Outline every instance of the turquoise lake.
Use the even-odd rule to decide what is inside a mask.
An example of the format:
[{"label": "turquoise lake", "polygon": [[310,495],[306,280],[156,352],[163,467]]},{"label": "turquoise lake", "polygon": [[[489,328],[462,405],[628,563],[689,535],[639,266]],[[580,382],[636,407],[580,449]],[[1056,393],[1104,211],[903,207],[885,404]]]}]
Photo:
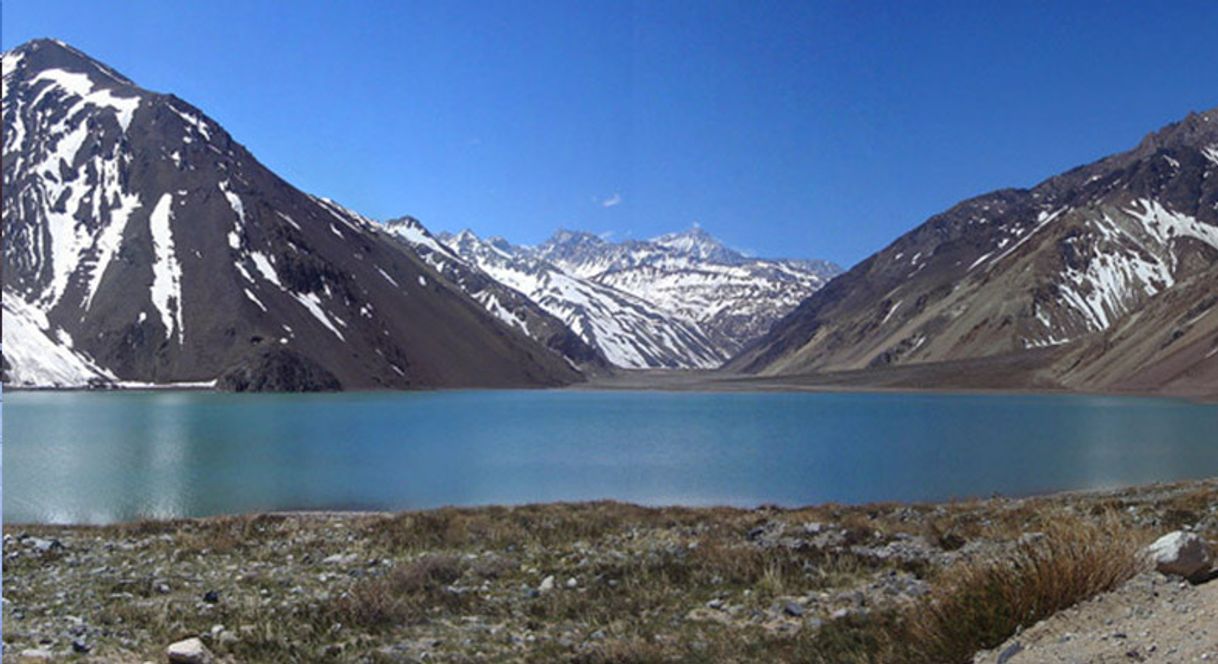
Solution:
[{"label": "turquoise lake", "polygon": [[612,499],[650,504],[798,505],[825,502],[915,501],[1095,488],[1218,475],[1218,406],[1162,399],[1079,396],[979,395],[871,393],[727,393],[544,391],[464,391],[450,392],[299,395],[241,395],[199,392],[7,392],[3,404],[3,501],[7,522],[104,523],[131,519],[297,509],[406,509],[438,506]]}]

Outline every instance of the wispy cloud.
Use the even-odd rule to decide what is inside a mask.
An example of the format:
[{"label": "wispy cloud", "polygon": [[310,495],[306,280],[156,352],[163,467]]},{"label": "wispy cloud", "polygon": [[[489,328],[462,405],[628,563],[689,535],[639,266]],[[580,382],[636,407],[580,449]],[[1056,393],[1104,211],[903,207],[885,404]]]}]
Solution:
[{"label": "wispy cloud", "polygon": [[620,193],[615,192],[609,197],[600,201],[602,207],[608,208],[616,206],[622,203],[622,197]]}]

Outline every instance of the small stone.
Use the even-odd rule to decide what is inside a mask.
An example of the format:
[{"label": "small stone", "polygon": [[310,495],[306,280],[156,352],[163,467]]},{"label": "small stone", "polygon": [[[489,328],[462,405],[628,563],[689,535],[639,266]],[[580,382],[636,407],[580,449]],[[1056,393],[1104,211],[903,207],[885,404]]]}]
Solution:
[{"label": "small stone", "polygon": [[555,583],[554,575],[549,575],[543,579],[538,587],[538,591],[541,593],[545,593],[553,590]]},{"label": "small stone", "polygon": [[42,554],[50,551],[56,551],[64,549],[63,543],[56,539],[30,538],[30,542],[35,549]]},{"label": "small stone", "polygon": [[53,660],[54,656],[50,651],[43,649],[27,649],[20,652],[18,657],[18,661],[28,662],[49,661]]},{"label": "small stone", "polygon": [[577,587],[579,582],[573,577],[567,580],[566,585],[567,589],[573,589]]},{"label": "small stone", "polygon": [[211,604],[215,604],[219,602],[220,598],[220,593],[215,590],[210,590],[205,592],[202,598],[204,602]]},{"label": "small stone", "polygon": [[996,658],[996,664],[1005,664],[1017,655],[1024,649],[1020,642],[1016,641],[1002,651]]},{"label": "small stone", "polygon": [[91,651],[91,647],[82,639],[74,639],[71,644],[73,652],[80,654],[86,654]]},{"label": "small stone", "polygon": [[783,611],[788,615],[794,617],[801,617],[804,613],[804,608],[798,603],[793,601],[789,601],[784,604]]},{"label": "small stone", "polygon": [[1148,551],[1158,571],[1163,574],[1180,576],[1198,582],[1208,576],[1212,562],[1209,546],[1204,539],[1194,533],[1176,531],[1163,536],[1150,545]]},{"label": "small stone", "polygon": [[327,557],[322,560],[322,564],[333,565],[349,565],[355,562],[358,557],[356,554],[335,554]]},{"label": "small stone", "polygon": [[189,638],[172,644],[167,648],[166,653],[167,660],[172,664],[210,664],[214,657],[199,638]]},{"label": "small stone", "polygon": [[723,599],[719,598],[715,598],[707,602],[707,607],[711,609],[718,610],[722,610],[725,604]]}]

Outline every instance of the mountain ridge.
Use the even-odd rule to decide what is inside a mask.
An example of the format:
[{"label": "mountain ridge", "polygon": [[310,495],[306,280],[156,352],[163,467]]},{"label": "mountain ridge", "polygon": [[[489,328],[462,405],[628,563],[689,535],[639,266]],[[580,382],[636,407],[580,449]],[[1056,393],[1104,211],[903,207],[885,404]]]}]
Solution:
[{"label": "mountain ridge", "polygon": [[59,347],[50,385],[207,383],[234,390],[281,390],[562,385],[582,378],[562,357],[503,325],[417,257],[386,236],[377,223],[328,200],[305,194],[274,174],[202,111],[174,96],[145,90],[110,68],[60,41],[33,41],[4,53],[4,297],[6,314],[21,318],[21,326],[4,325],[4,377],[9,384],[40,384],[40,377],[15,364],[30,357],[21,348]]},{"label": "mountain ridge", "polygon": [[653,304],[678,319],[702,329],[720,355],[731,356],[751,340],[767,331],[770,325],[839,272],[841,268],[827,261],[759,258],[731,249],[697,225],[685,231],[664,234],[652,239],[615,242],[589,234],[578,235],[562,230],[533,249],[535,254],[574,275],[629,293]]},{"label": "mountain ridge", "polygon": [[[476,268],[527,296],[571,327],[588,343],[599,348],[614,365],[623,368],[713,368],[812,291],[840,269],[828,261],[756,258],[730,248],[697,225],[687,230],[664,234],[652,239],[615,242],[591,232],[561,228],[540,245],[516,245],[499,236],[481,238],[468,229],[455,233],[443,232],[416,242],[419,251],[435,253],[431,240],[445,245]],[[615,313],[635,322],[614,320]],[[587,307],[589,298],[599,303]],[[623,323],[628,331],[617,329]]]},{"label": "mountain ridge", "polygon": [[[904,234],[817,292],[729,363],[728,370],[765,375],[793,375],[978,358],[1041,346],[1104,344],[1132,317],[1162,294],[1195,281],[1213,289],[1212,265],[1218,258],[1218,179],[1211,178],[1218,166],[1218,109],[1190,115],[1144,137],[1134,148],[1047,178],[1029,189],[1003,189],[964,200]],[[1140,368],[1129,367],[1120,375],[1085,370],[1081,365],[1121,364],[1105,353],[1042,368],[1044,374],[1059,384],[1084,389],[1120,386],[1157,361],[1157,353],[1147,351]],[[1205,322],[1188,334],[1207,341]],[[1208,364],[1212,357],[1200,353],[1196,360]]]}]

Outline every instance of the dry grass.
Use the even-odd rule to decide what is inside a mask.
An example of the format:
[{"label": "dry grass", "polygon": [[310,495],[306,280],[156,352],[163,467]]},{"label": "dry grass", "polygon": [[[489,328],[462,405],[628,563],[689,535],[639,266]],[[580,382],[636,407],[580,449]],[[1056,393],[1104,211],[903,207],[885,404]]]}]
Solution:
[{"label": "dry grass", "polygon": [[[648,508],[614,503],[562,504],[439,510],[392,515],[235,517],[68,530],[36,526],[21,529],[38,536],[72,536],[64,553],[88,561],[74,567],[49,554],[5,560],[6,576],[28,582],[6,588],[6,598],[39,619],[67,612],[55,594],[68,587],[72,612],[116,635],[98,641],[96,652],[114,652],[115,637],[128,638],[140,658],[157,657],[165,643],[225,625],[240,641],[208,645],[237,661],[397,661],[421,648],[440,661],[471,661],[477,651],[491,659],[600,662],[741,661],[864,663],[963,662],[1010,637],[1018,629],[1118,584],[1138,571],[1138,550],[1150,537],[1128,524],[1146,524],[1156,534],[1176,523],[1195,523],[1213,512],[1214,490],[1205,487],[1139,501],[1137,495],[978,501],[933,505],[821,506],[796,510]],[[932,593],[921,600],[905,595],[898,604],[868,603],[869,613],[829,618],[856,591],[892,574],[928,581]],[[962,562],[909,562],[852,550],[850,545],[881,546],[903,532],[955,551]],[[828,530],[842,540],[826,547],[790,543]],[[809,613],[802,620],[783,615],[781,606],[791,598],[803,602]],[[37,643],[11,635],[25,624],[5,622],[9,644]],[[535,590],[546,575],[555,576],[555,590],[539,594]],[[219,604],[200,601],[207,589],[221,592]],[[708,608],[710,600],[724,601],[731,611]],[[818,629],[809,624],[812,617],[826,619]],[[325,561],[336,554],[354,562]],[[826,530],[803,528],[819,521]],[[765,538],[749,533],[762,525]]]},{"label": "dry grass", "polygon": [[396,566],[382,576],[371,577],[354,584],[349,591],[335,600],[325,611],[325,617],[333,622],[374,631],[387,630],[423,619],[429,611],[438,610],[456,611],[466,603],[462,595],[448,590],[448,586],[464,574],[464,565],[457,557],[441,555],[424,557],[411,563]]},{"label": "dry grass", "polygon": [[1066,517],[1052,522],[1041,535],[1023,539],[1008,553],[999,557],[967,562],[944,572],[930,598],[910,613],[908,628],[909,655],[914,661],[967,662],[977,650],[996,647],[1017,631],[1074,604],[1111,589],[1135,575],[1143,566],[1139,553],[1147,538],[1108,515],[1095,522]]}]

